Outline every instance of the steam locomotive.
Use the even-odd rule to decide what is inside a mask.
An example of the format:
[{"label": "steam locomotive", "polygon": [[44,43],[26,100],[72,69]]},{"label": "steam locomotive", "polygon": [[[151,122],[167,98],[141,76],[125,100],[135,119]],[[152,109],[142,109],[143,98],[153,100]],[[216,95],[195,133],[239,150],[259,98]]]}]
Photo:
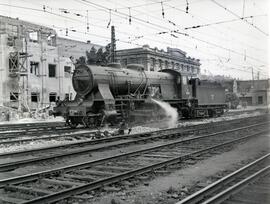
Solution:
[{"label": "steam locomotive", "polygon": [[73,101],[60,101],[53,111],[53,115],[58,116],[63,116],[70,127],[74,128],[78,125],[81,124],[87,127],[95,127],[107,123],[115,124],[122,120],[133,120],[142,114],[153,117],[156,112],[155,109],[148,109],[153,103],[148,99],[155,98],[166,102],[178,110],[180,117],[189,118],[210,117],[222,115],[226,107],[225,100],[225,90],[220,84],[201,81],[197,78],[188,78],[176,70],[168,69],[164,69],[157,72],[145,72],[143,65],[131,64],[124,68],[119,64],[114,63],[107,66],[97,66],[79,65],[75,68],[72,79],[73,87],[77,94]]}]

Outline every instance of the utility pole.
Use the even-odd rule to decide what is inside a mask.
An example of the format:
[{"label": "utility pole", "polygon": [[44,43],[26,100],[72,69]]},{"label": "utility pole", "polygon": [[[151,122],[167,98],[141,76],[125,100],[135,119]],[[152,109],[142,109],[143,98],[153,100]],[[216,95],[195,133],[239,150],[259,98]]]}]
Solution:
[{"label": "utility pole", "polygon": [[252,71],[252,78],[253,88],[254,86],[254,76],[253,67],[251,67]]},{"label": "utility pole", "polygon": [[110,49],[111,63],[114,63],[115,61],[115,57],[116,45],[115,34],[115,30],[114,26],[111,26],[111,44]]}]

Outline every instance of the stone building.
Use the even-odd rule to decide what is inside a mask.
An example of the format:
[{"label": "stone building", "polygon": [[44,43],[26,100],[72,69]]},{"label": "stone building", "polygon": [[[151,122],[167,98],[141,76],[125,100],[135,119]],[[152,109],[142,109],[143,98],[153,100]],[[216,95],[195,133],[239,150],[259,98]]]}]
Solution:
[{"label": "stone building", "polygon": [[252,80],[236,81],[235,85],[236,87],[236,93],[239,98],[241,102],[247,103],[247,105],[266,105],[270,103],[270,79],[266,79],[264,80]]},{"label": "stone building", "polygon": [[126,49],[116,51],[116,60],[121,63],[124,68],[128,64],[142,64],[146,71],[157,71],[163,69],[174,69],[181,72],[183,75],[197,77],[200,72],[200,63],[199,59],[196,59],[186,56],[186,52],[176,48],[172,48],[168,47],[167,51],[161,50],[156,49],[158,48],[151,48],[147,44],[140,48]]},{"label": "stone building", "polygon": [[53,29],[28,22],[3,16],[0,16],[0,107],[8,107],[17,108],[20,110],[33,110],[37,108],[41,108],[53,105],[58,98],[63,99],[72,99],[75,95],[72,85],[71,75],[74,68],[73,62],[71,61],[70,56],[73,56],[75,59],[86,55],[86,50],[90,50],[93,45],[90,43],[74,41],[58,37],[56,33]]}]

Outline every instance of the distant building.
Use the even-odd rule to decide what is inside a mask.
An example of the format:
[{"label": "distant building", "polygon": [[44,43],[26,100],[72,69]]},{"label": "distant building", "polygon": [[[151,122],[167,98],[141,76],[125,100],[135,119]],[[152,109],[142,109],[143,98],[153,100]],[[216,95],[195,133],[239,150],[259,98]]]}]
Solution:
[{"label": "distant building", "polygon": [[53,29],[28,22],[3,16],[0,16],[0,106],[13,107],[22,110],[24,109],[31,110],[48,106],[55,103],[58,98],[63,99],[73,99],[75,95],[72,85],[71,77],[74,67],[73,63],[70,58],[72,56],[74,60],[82,56],[86,56],[86,50],[90,51],[92,46],[99,48],[100,46],[91,44],[90,42],[86,43],[62,38],[59,38]]},{"label": "distant building", "polygon": [[158,71],[164,69],[173,69],[181,72],[183,75],[197,77],[200,72],[200,60],[186,56],[186,52],[176,48],[167,48],[167,51],[161,50],[156,49],[158,48],[151,48],[147,45],[140,48],[126,49],[116,51],[116,60],[121,63],[124,67],[128,64],[142,64],[146,71]]},{"label": "distant building", "polygon": [[248,106],[249,105],[266,105],[270,103],[270,79],[265,79],[267,80],[250,80],[240,81],[236,81],[236,87],[237,93],[236,93],[239,98],[241,102],[246,102]]},{"label": "distant building", "polygon": [[82,56],[85,56],[86,58],[86,51],[90,51],[93,46],[97,51],[99,48],[103,48],[103,46],[95,44],[93,44],[89,41],[85,42],[74,40],[58,37],[57,40],[57,45],[59,48],[59,52],[62,58],[63,57],[68,57],[68,58],[72,56],[74,59],[78,59]]}]

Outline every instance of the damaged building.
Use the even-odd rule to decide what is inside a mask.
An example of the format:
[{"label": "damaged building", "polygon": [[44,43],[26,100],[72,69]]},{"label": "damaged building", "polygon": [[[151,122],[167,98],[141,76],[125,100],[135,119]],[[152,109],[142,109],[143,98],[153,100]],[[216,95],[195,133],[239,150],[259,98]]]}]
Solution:
[{"label": "damaged building", "polygon": [[[8,107],[28,111],[51,106],[58,98],[63,99],[73,99],[75,95],[72,85],[71,77],[74,66],[72,59],[76,59],[80,56],[85,56],[86,50],[90,50],[93,45],[89,41],[87,43],[57,37],[56,30],[50,28],[17,19],[0,16],[0,107]],[[98,49],[101,46],[95,45]]]}]

